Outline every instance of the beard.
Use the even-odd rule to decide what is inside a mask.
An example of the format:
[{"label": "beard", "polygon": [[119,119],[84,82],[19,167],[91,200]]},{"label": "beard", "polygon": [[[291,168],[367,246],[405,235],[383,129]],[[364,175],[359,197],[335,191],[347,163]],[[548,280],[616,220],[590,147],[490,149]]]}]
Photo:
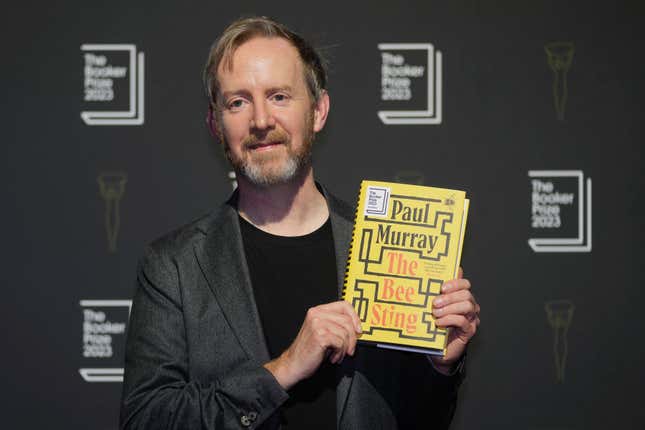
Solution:
[{"label": "beard", "polygon": [[[313,112],[306,114],[305,123],[305,131],[302,144],[299,148],[294,148],[290,134],[280,128],[275,128],[263,134],[255,133],[250,134],[242,143],[241,147],[242,151],[241,155],[234,154],[230,149],[228,142],[224,139],[225,154],[237,175],[242,175],[251,183],[256,186],[265,187],[286,183],[300,176],[311,164],[311,158],[313,142],[315,136],[313,130]],[[285,148],[285,152],[278,148],[264,152],[260,151],[255,152],[253,148],[260,143],[278,143]]]}]

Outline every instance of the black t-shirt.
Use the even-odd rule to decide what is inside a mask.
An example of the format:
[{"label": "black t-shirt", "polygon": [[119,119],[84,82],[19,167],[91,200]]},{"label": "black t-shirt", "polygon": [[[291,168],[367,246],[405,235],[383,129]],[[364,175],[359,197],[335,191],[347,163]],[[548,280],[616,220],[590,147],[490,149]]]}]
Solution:
[{"label": "black t-shirt", "polygon": [[[336,261],[330,219],[317,230],[304,236],[290,237],[272,235],[261,230],[239,217],[243,242],[257,306],[271,358],[277,358],[294,340],[310,307],[338,300]],[[313,376],[295,385],[289,392],[290,398],[281,410],[283,427],[293,429],[330,429],[336,427],[336,402],[335,389],[337,377],[334,367],[325,361]]]}]

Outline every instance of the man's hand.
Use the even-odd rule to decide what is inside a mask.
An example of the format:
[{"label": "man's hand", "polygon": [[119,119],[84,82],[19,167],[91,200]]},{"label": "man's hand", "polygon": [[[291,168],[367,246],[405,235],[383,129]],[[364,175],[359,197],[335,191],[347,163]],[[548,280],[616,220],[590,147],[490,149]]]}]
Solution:
[{"label": "man's hand", "polygon": [[471,286],[468,280],[462,278],[463,270],[459,267],[458,278],[453,280],[447,281],[442,285],[441,294],[433,302],[433,314],[436,320],[436,324],[441,327],[451,328],[448,340],[446,354],[444,358],[434,356],[430,357],[436,368],[446,374],[450,372],[454,364],[462,355],[468,342],[475,334],[480,321],[479,314],[481,308],[470,291]]},{"label": "man's hand", "polygon": [[355,351],[357,336],[361,331],[360,319],[351,305],[344,301],[338,301],[310,308],[307,312],[305,319],[295,340],[280,356],[264,365],[274,376],[283,388],[287,390],[300,381],[311,376],[318,368],[324,359],[328,356],[331,363],[338,363],[342,361],[346,354],[353,355]]}]

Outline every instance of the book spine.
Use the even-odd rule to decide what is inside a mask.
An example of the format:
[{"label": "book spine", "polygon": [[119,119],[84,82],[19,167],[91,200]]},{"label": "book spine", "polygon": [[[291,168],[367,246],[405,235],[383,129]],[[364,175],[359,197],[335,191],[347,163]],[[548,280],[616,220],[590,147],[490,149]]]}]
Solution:
[{"label": "book spine", "polygon": [[342,299],[347,300],[346,296],[348,287],[349,277],[349,271],[350,263],[352,259],[353,251],[355,244],[355,237],[359,214],[359,209],[366,181],[361,181],[358,197],[356,200],[356,204],[354,221],[354,225],[353,225],[347,261],[346,265],[345,274],[342,292]]}]

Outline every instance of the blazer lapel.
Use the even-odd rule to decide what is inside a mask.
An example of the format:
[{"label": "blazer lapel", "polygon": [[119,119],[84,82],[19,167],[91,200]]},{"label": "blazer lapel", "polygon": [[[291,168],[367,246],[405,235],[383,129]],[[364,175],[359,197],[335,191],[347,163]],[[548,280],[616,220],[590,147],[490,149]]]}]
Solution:
[{"label": "blazer lapel", "polygon": [[[218,212],[206,233],[206,239],[202,246],[195,246],[195,253],[203,273],[229,324],[235,333],[242,347],[250,359],[263,363],[270,359],[252,289],[249,272],[243,247],[237,212],[234,208],[236,193]],[[352,235],[354,214],[351,208],[328,193],[323,187],[319,186],[328,203],[336,256],[338,291],[340,298],[344,286],[345,272],[350,240]],[[339,427],[353,379],[353,359],[347,356],[340,367],[341,377],[336,389],[337,405],[337,424]]]},{"label": "blazer lapel", "polygon": [[250,359],[262,363],[269,361],[270,357],[266,343],[252,289],[248,267],[244,253],[237,211],[233,207],[234,196],[222,208],[216,216],[207,232],[205,242],[200,246],[195,246],[195,253],[202,271],[213,293],[229,324],[247,355]]},{"label": "blazer lapel", "polygon": [[[342,292],[344,288],[345,273],[350,242],[353,230],[353,214],[350,208],[328,193],[324,188],[320,187],[327,200],[329,210],[335,249],[339,297],[342,298]],[[353,357],[346,356],[340,368],[340,380],[336,388],[336,393],[337,427],[340,428],[340,424],[353,380],[354,368]]]}]

